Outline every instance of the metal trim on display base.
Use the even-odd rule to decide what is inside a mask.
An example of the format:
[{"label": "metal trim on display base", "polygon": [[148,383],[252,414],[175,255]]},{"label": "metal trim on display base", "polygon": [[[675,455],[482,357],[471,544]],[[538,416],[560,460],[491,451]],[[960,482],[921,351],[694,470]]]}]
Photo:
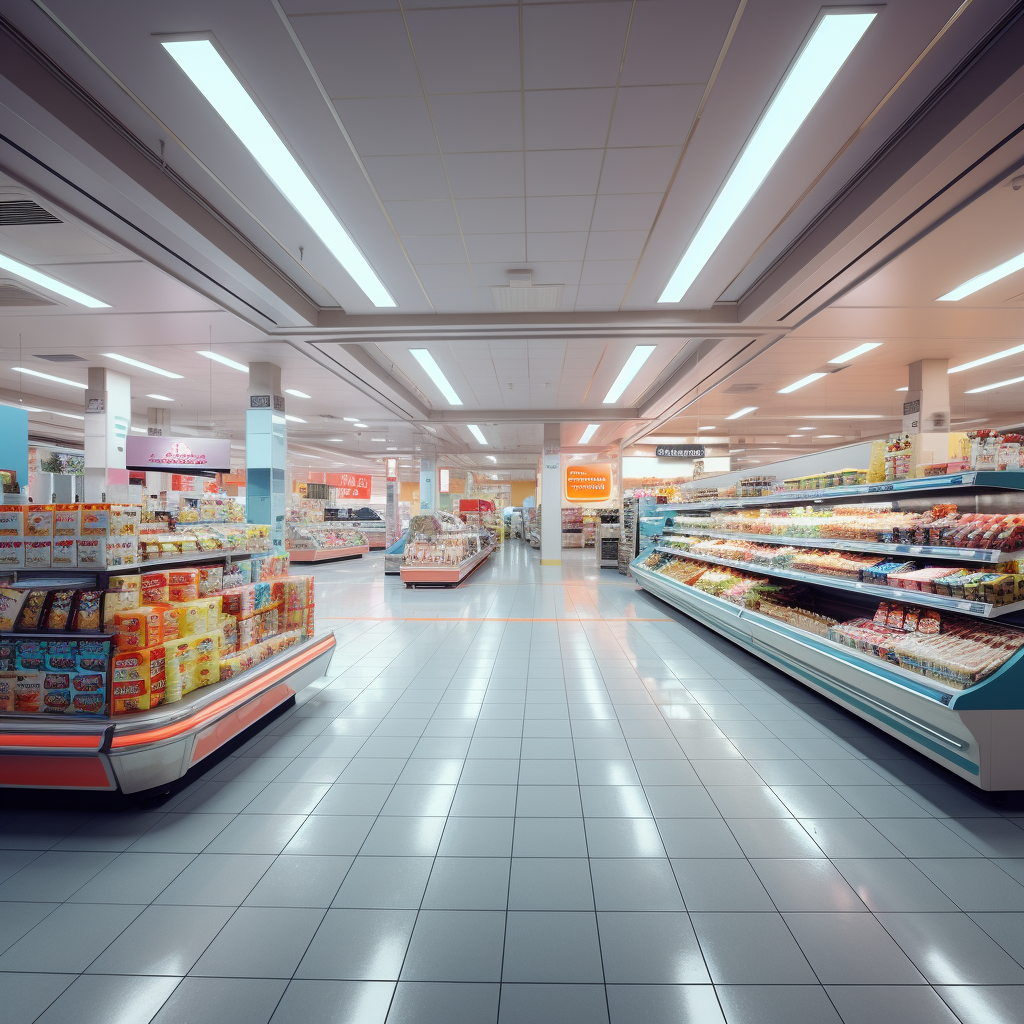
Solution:
[{"label": "metal trim on display base", "polygon": [[99,790],[137,793],[170,783],[184,776],[190,769],[290,699],[325,672],[336,643],[332,632],[296,645],[234,677],[194,691],[181,700],[145,712],[111,718],[70,720],[37,716],[0,714],[0,788]]},{"label": "metal trim on display base", "polygon": [[359,557],[370,552],[370,546],[361,545],[343,548],[323,549],[288,549],[290,561],[294,563],[312,563],[331,560],[345,560]]},{"label": "metal trim on display base", "polygon": [[426,585],[456,587],[485,562],[495,548],[487,547],[482,551],[455,566],[414,566],[402,565],[400,572],[401,581],[409,587]]}]

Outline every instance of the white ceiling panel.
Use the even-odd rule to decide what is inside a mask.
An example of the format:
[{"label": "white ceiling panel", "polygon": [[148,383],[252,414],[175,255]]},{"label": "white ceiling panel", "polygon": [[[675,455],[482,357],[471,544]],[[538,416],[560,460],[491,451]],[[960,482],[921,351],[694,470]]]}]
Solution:
[{"label": "white ceiling panel", "polygon": [[377,190],[384,200],[418,200],[451,199],[444,166],[440,156],[423,156],[389,156],[365,158],[364,163]]},{"label": "white ceiling panel", "polygon": [[456,199],[518,197],[523,197],[523,157],[521,152],[446,154],[445,160],[452,191]]},{"label": "white ceiling panel", "polygon": [[527,229],[532,232],[536,231],[581,232],[589,229],[595,199],[591,196],[562,196],[560,197],[540,197],[530,198],[527,202]]},{"label": "white ceiling panel", "polygon": [[635,87],[619,89],[608,145],[615,147],[659,146],[681,146],[686,138],[703,92],[703,85],[691,85]]},{"label": "white ceiling panel", "polygon": [[650,228],[662,198],[661,194],[646,194],[644,195],[598,195],[595,206],[593,225],[593,230],[645,230]]},{"label": "white ceiling panel", "polygon": [[627,2],[533,5],[523,7],[524,65],[526,89],[578,88],[615,85],[624,48],[631,4]]},{"label": "white ceiling panel", "polygon": [[442,149],[446,154],[458,152],[521,151],[523,141],[522,130],[522,98],[519,91],[511,92],[455,95],[431,95],[430,108]]},{"label": "white ceiling panel", "polygon": [[448,264],[422,264],[417,266],[417,272],[431,297],[435,288],[472,288],[475,284],[467,262]]},{"label": "white ceiling panel", "polygon": [[634,230],[630,231],[591,231],[586,250],[586,261],[605,260],[637,260],[640,255],[648,233],[643,230]]},{"label": "white ceiling panel", "polygon": [[436,312],[441,313],[453,313],[467,311],[478,311],[482,309],[493,309],[488,297],[484,302],[474,288],[431,288],[429,292],[431,302]]},{"label": "white ceiling panel", "polygon": [[436,235],[404,235],[403,240],[413,262],[417,264],[446,263],[455,263],[465,260],[466,252],[462,239],[458,234]]},{"label": "white ceiling panel", "polygon": [[533,261],[582,261],[587,247],[587,231],[530,231],[526,237],[528,260]]},{"label": "white ceiling panel", "polygon": [[385,97],[360,99],[334,100],[334,106],[361,157],[402,154],[436,154],[437,143],[426,104],[422,96],[414,97]]},{"label": "white ceiling panel", "polygon": [[625,283],[618,285],[582,285],[578,288],[576,300],[576,307],[580,309],[615,309],[620,305],[625,293]]},{"label": "white ceiling panel", "polygon": [[664,192],[668,185],[682,149],[677,147],[611,148],[607,150],[601,175],[599,193],[611,193]]},{"label": "white ceiling panel", "polygon": [[589,261],[584,264],[580,280],[582,285],[627,284],[635,269],[635,261],[627,260],[608,260],[604,261]]},{"label": "white ceiling panel", "polygon": [[614,89],[581,89],[577,90],[527,92],[525,98],[526,130],[525,136],[527,149],[599,148],[605,146],[614,96]]},{"label": "white ceiling panel", "polygon": [[527,196],[562,196],[592,194],[597,192],[604,152],[600,149],[587,150],[552,150],[526,152],[526,182]]},{"label": "white ceiling panel", "polygon": [[[531,259],[528,266],[532,272],[532,285],[554,284],[576,285],[579,281],[582,264],[574,262],[543,262]],[[474,262],[474,272],[478,286],[492,285],[501,286],[508,286],[508,271],[520,267],[524,261],[498,261],[491,263]]]},{"label": "white ceiling panel", "polygon": [[393,201],[386,204],[388,212],[400,234],[449,234],[458,232],[458,222],[455,215],[454,206],[451,201]]},{"label": "white ceiling panel", "polygon": [[[479,234],[466,236],[466,247],[473,265],[493,262],[520,263],[526,260],[526,235],[522,232],[499,234]],[[507,284],[503,280],[500,284]]]},{"label": "white ceiling panel", "polygon": [[494,234],[514,232],[523,228],[525,217],[525,201],[520,198],[498,198],[496,199],[461,199],[457,201],[459,219],[464,233]]},{"label": "white ceiling panel", "polygon": [[[280,0],[283,10],[290,15],[325,14],[367,10],[367,0]],[[378,9],[399,9],[399,0],[373,0],[373,8]],[[412,5],[406,0],[405,6]]]}]

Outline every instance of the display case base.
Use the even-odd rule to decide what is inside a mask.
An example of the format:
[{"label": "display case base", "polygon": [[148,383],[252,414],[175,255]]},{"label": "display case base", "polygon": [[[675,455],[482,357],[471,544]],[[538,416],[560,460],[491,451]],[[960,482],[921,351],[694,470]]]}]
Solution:
[{"label": "display case base", "polygon": [[313,563],[325,561],[344,560],[356,558],[369,553],[370,546],[357,546],[349,548],[312,550],[308,549],[288,549],[291,563]]},{"label": "display case base", "polygon": [[229,680],[193,692],[184,699],[149,711],[113,719],[81,720],[0,714],[0,789],[56,789],[138,793],[174,782],[243,732],[295,697],[296,693],[324,674],[336,644],[333,632],[296,645]]},{"label": "display case base", "polygon": [[456,566],[402,566],[400,572],[401,581],[409,588],[421,586],[444,587],[454,587],[459,585],[487,560],[494,548],[488,547],[472,558]]}]

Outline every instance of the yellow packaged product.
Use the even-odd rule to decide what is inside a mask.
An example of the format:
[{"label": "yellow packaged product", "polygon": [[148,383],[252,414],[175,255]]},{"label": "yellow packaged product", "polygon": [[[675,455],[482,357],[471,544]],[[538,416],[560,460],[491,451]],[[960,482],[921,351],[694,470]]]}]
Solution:
[{"label": "yellow packaged product", "polygon": [[195,638],[195,662],[194,675],[196,687],[209,685],[220,681],[221,636],[219,631],[213,631]]},{"label": "yellow packaged product", "polygon": [[169,642],[164,645],[165,655],[165,701],[170,702],[178,700],[195,688],[195,679],[196,657],[194,637],[188,637]]},{"label": "yellow packaged product", "polygon": [[[205,600],[193,600],[175,606],[177,610],[179,633],[180,637],[200,635],[209,631],[210,625],[208,618],[208,608]],[[219,625],[215,621],[214,626]]]}]

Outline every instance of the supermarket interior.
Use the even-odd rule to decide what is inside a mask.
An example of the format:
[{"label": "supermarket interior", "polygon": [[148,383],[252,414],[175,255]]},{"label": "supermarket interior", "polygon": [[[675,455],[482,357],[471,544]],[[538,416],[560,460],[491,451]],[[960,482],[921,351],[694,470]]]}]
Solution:
[{"label": "supermarket interior", "polygon": [[14,1024],[1023,1024],[1024,1014],[1024,0],[895,0],[862,6],[807,0],[95,0],[0,0],[0,1018]]}]

